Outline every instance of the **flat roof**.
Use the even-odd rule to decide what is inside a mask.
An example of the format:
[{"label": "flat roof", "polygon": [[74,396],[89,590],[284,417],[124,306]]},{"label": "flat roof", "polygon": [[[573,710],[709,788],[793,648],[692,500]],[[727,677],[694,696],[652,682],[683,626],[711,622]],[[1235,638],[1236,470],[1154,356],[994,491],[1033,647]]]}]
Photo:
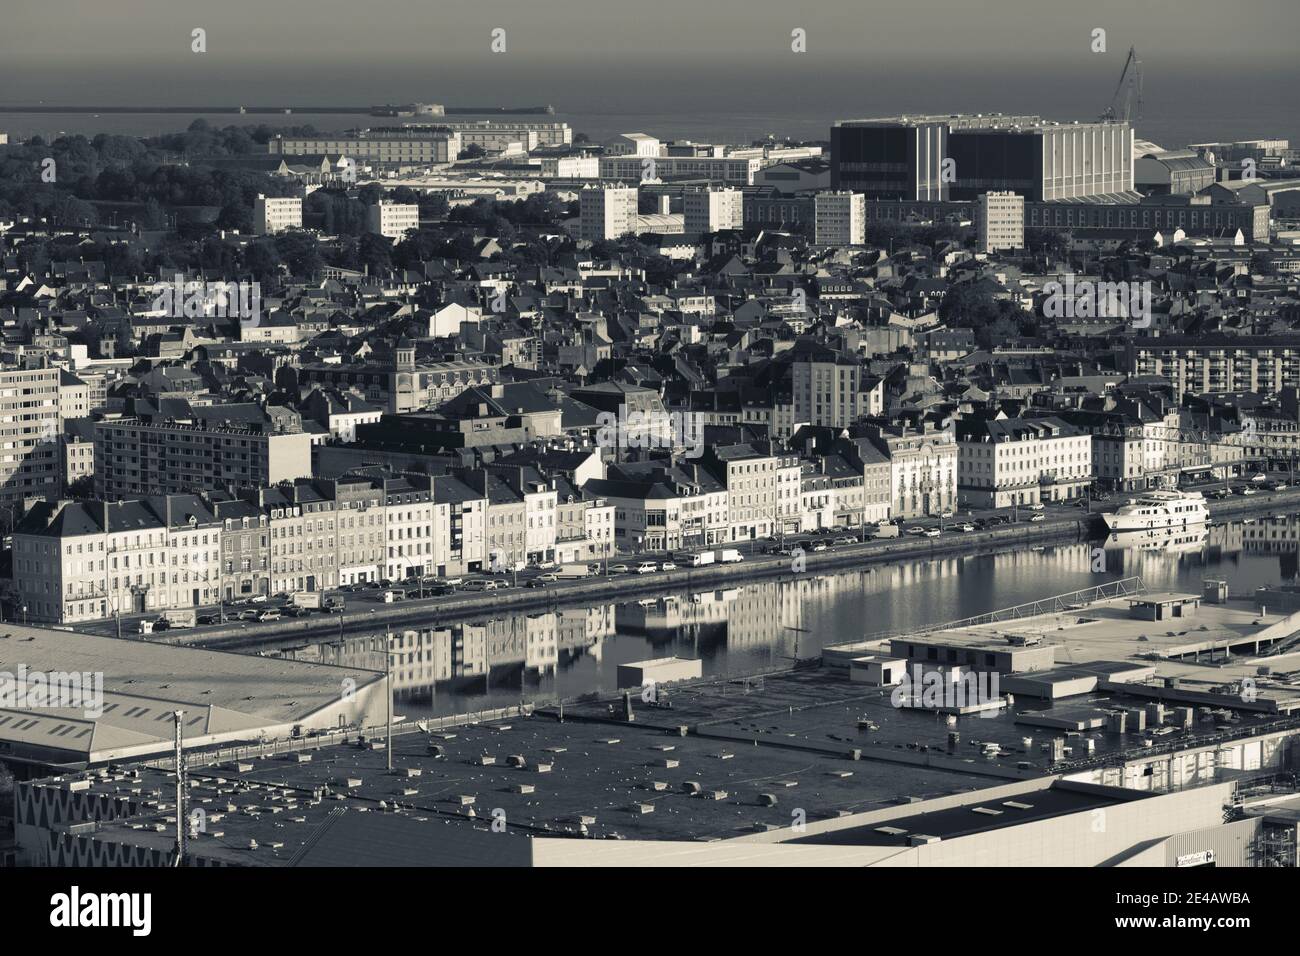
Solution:
[{"label": "flat roof", "polygon": [[89,717],[82,709],[15,707],[0,709],[0,740],[27,746],[82,752],[88,760],[95,753],[171,741],[174,735],[173,711],[186,710],[186,735],[195,737],[243,732],[255,736],[260,729],[292,723],[339,701],[343,682],[350,679],[358,688],[384,678],[383,672],[173,645],[145,640],[120,639],[71,631],[0,623],[0,673],[67,673],[102,675],[103,714]]},{"label": "flat roof", "polygon": [[927,812],[830,832],[813,834],[785,842],[797,844],[891,846],[908,846],[913,837],[924,836],[950,839],[1109,806],[1135,799],[1149,798],[1150,794],[1117,788],[1075,787],[1059,781],[1051,786],[1006,799],[997,799]]}]

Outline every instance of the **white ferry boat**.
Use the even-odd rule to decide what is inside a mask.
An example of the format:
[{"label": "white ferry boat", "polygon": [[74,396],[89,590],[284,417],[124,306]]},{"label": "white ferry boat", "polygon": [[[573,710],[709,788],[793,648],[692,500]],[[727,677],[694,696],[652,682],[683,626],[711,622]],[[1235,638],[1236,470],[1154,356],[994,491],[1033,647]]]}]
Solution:
[{"label": "white ferry boat", "polygon": [[1112,514],[1105,514],[1104,519],[1110,532],[1118,532],[1186,528],[1191,526],[1204,524],[1208,518],[1208,511],[1203,495],[1199,492],[1169,491],[1151,491],[1131,500]]}]

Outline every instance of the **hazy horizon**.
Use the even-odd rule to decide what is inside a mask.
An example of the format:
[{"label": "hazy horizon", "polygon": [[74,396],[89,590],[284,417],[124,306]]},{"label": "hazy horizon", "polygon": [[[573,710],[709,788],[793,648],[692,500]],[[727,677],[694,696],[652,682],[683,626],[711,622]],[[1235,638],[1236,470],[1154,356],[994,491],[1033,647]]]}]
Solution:
[{"label": "hazy horizon", "polygon": [[[0,115],[6,105],[297,106],[435,102],[453,106],[519,106],[551,104],[580,131],[588,117],[661,119],[660,135],[712,126],[806,136],[840,118],[908,112],[1031,112],[1062,120],[1092,120],[1109,104],[1130,44],[1144,61],[1144,105],[1136,128],[1146,138],[1202,139],[1300,135],[1300,64],[1293,48],[1300,33],[1300,0],[1255,0],[1230,6],[1215,0],[1093,0],[998,0],[982,7],[963,0],[885,0],[873,4],[823,3],[805,11],[774,0],[675,0],[615,6],[588,0],[494,3],[446,9],[421,0],[382,0],[365,8],[337,0],[222,3],[71,0],[21,1],[0,20]],[[792,53],[790,31],[807,30],[807,53]],[[17,132],[47,127],[10,115],[3,122]],[[1090,53],[1092,30],[1106,29],[1107,52]],[[492,53],[490,30],[506,29],[506,53]],[[191,29],[205,29],[207,53],[191,52]],[[310,115],[287,120],[258,116],[230,121],[313,123]],[[84,118],[66,118],[55,129],[87,130]],[[162,116],[148,128],[172,128]]]}]

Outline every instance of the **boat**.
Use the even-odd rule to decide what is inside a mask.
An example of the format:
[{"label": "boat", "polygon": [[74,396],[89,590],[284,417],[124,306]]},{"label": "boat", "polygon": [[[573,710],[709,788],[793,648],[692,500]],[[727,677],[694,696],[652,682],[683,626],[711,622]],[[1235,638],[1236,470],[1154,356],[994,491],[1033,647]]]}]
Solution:
[{"label": "boat", "polygon": [[1180,529],[1206,524],[1209,514],[1203,495],[1199,492],[1175,491],[1150,491],[1119,507],[1116,512],[1104,514],[1103,519],[1111,533],[1134,531]]}]

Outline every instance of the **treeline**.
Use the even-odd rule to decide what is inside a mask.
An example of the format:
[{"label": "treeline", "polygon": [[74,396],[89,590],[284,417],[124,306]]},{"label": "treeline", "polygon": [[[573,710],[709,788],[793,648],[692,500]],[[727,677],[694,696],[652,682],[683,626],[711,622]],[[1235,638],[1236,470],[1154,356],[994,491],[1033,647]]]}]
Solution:
[{"label": "treeline", "polygon": [[215,223],[219,228],[251,230],[253,202],[259,193],[272,196],[290,195],[294,184],[254,171],[181,164],[193,157],[255,154],[276,131],[270,127],[211,129],[199,119],[186,132],[148,139],[101,134],[89,139],[83,136],[64,136],[47,143],[42,137],[0,148],[0,218],[23,216],[46,219],[56,226],[73,228],[99,225],[101,217],[95,203],[129,203],[143,206],[139,224],[145,228],[165,228],[168,208],[204,206],[218,209]]}]

